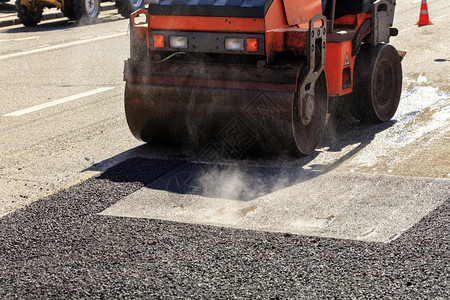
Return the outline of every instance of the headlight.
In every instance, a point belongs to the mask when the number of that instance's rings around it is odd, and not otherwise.
[[[187,39],[187,37],[183,36],[170,36],[169,40],[169,44],[171,48],[188,48]]]
[[[228,50],[240,51],[244,50],[244,39],[240,38],[225,38],[225,49]]]

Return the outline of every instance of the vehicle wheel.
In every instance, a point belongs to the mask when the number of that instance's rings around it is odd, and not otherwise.
[[[326,78],[324,72],[322,72],[315,85],[315,94],[314,98],[304,100],[303,102],[299,99],[295,100],[293,105],[303,105],[304,116],[295,117],[294,113],[295,110],[293,106],[292,126],[297,151],[302,155],[309,155],[315,150],[322,137],[326,123],[326,118],[328,107],[328,92]]]
[[[375,47],[364,47],[356,58],[354,76],[354,90],[351,102],[352,115],[362,122],[376,122],[376,123],[389,121],[394,115],[398,107],[401,95],[402,85],[402,73],[401,60],[396,49],[391,45],[387,44],[383,44]]]
[[[71,9],[66,9],[62,10],[63,15],[68,18],[68,19],[72,21],[76,20],[76,16],[74,11],[70,8]]]
[[[17,15],[20,20],[24,26],[35,26],[41,21],[42,15],[42,8],[37,8],[37,10],[35,11],[29,11],[27,7],[21,4],[21,0],[16,0],[15,4],[17,12]]]
[[[96,22],[100,11],[100,0],[72,0],[72,7],[74,14],[75,18],[74,19],[83,24],[90,24]]]
[[[68,18],[68,19],[72,21],[77,20],[76,12],[75,11],[72,5],[73,5],[73,3],[69,3],[71,4],[69,5],[63,9],[62,10],[63,15]]]
[[[115,3],[116,8],[118,9],[118,13],[122,15],[123,17],[128,18],[129,18],[131,13],[143,7],[144,7],[144,0],[117,0]]]

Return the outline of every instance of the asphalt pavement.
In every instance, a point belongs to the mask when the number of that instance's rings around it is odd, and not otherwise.
[[[126,19],[112,13],[114,21],[81,27],[68,21],[44,22],[31,30],[20,25],[1,29],[1,57],[0,180],[0,299],[140,298],[175,299],[179,298],[294,299],[356,298],[363,299],[449,299],[449,147],[449,46],[440,39],[448,29],[448,0],[428,1],[433,26],[417,27],[420,0],[397,1],[396,25],[401,33],[391,41],[399,49],[409,52],[403,62],[405,86],[398,112],[392,121],[376,125],[346,124],[341,129],[331,126],[317,151],[308,157],[292,159],[284,163],[270,159],[259,161],[248,159],[231,162],[240,167],[236,177],[214,183],[226,187],[242,174],[263,187],[247,195],[247,186],[237,194],[219,194],[213,189],[204,194],[178,188],[195,187],[178,174],[191,176],[198,164],[188,156],[168,148],[143,145],[128,131],[123,110],[123,62],[129,55],[128,25]],[[294,223],[306,232],[264,227],[274,220],[288,224],[293,215],[303,222]],[[210,204],[204,218],[180,220],[186,212],[198,217],[194,204]],[[263,184],[280,174],[284,180],[279,185]],[[249,223],[260,228],[239,226],[259,214],[262,218]],[[0,3],[0,17],[14,18],[15,12],[8,16]],[[46,106],[22,116],[18,112]],[[234,210],[222,209],[222,204],[232,203]],[[340,224],[353,230],[332,230]],[[167,215],[153,216],[160,209]],[[261,214],[266,207],[269,215]]]
[[[327,298],[414,299],[449,299],[449,251],[448,226],[450,202],[446,201],[397,239],[389,243],[378,243],[257,231],[251,231],[193,224],[187,224],[151,219],[141,219],[98,215],[103,210],[182,164],[181,160],[158,160],[134,158],[108,169],[99,176],[40,200],[0,219],[0,275],[0,295],[3,299],[24,298],[90,298],[94,299],[115,298],[155,298],[164,299],[187,298],[284,299],[288,298],[321,299]]]
[[[0,2],[0,28],[8,26],[18,25],[22,24],[17,15],[14,4],[14,0],[9,2]],[[58,19],[65,18],[61,11],[54,8],[49,9],[44,9],[42,16],[42,21]],[[101,4],[100,11],[106,11],[115,9],[115,2],[105,2]]]

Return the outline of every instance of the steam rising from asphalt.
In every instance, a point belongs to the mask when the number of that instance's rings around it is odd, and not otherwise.
[[[195,181],[195,185],[198,189],[199,194],[206,197],[240,200],[246,201],[254,199],[260,196],[265,195],[286,187],[292,184],[296,177],[286,171],[278,169],[257,168],[219,167],[213,167],[206,170],[197,177]]]

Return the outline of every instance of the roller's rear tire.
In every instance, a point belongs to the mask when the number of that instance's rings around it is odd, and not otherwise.
[[[389,121],[394,115],[398,107],[401,95],[402,85],[402,74],[401,59],[397,51],[392,45],[387,44],[383,44],[372,48],[368,46],[362,48],[355,62],[354,83],[354,90],[351,101],[351,107],[353,116],[363,122],[379,123]]]
[[[17,15],[22,24],[27,27],[34,26],[35,26],[41,21],[42,17],[42,8],[37,8],[37,10],[35,11],[29,11],[27,7],[21,4],[21,0],[16,0],[15,4],[17,13]]]

